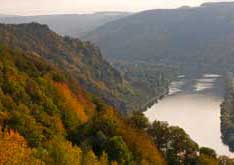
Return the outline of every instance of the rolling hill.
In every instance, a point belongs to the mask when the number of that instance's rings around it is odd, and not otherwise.
[[[98,49],[89,43],[67,37],[62,37],[53,32],[45,25],[30,23],[32,24],[10,25],[0,24],[0,148],[0,164],[51,164],[78,165],[82,164],[107,165],[137,164],[141,165],[190,164],[218,164],[218,162],[234,162],[227,157],[217,157],[215,151],[209,148],[198,146],[182,128],[171,126],[164,122],[155,121],[151,124],[142,112],[135,112],[130,116],[121,116],[114,107],[104,100],[118,99],[123,102],[121,94],[126,98],[128,91],[125,87],[134,88],[114,68],[103,59]],[[150,67],[146,70],[133,65],[125,73],[134,79],[144,76],[153,79],[155,75],[151,77],[146,76],[147,70],[152,71]],[[103,95],[108,93],[108,98]]]
[[[111,163],[116,164],[121,164],[139,162],[143,161],[151,164],[156,163],[162,165],[166,163],[163,157],[150,137],[145,133],[133,127],[114,110],[111,106],[100,100],[95,99],[81,87],[77,81],[67,73],[54,65],[33,53],[25,52],[1,45],[0,48],[0,134],[0,164],[56,164],[75,165],[84,164],[107,165]],[[102,138],[103,145],[97,149],[97,145],[100,144],[97,140]],[[141,140],[136,140],[140,137]],[[79,142],[83,143],[80,146]],[[137,139],[133,141],[132,138]]]
[[[42,57],[34,53],[0,45],[0,154],[0,164],[56,164],[73,165],[88,164],[101,165],[136,164],[143,165],[147,164],[152,165],[159,165],[174,164],[175,162],[192,163],[206,162],[212,164],[216,164],[218,160],[215,153],[212,149],[201,148],[179,127],[170,126],[166,123],[157,121],[151,124],[143,114],[139,112],[134,114],[130,117],[122,116],[111,106],[107,104],[102,100],[96,98],[94,94],[90,95],[79,83],[73,76]],[[185,153],[182,157],[179,153]],[[225,158],[226,162],[230,158]],[[199,151],[200,155],[196,155]]]
[[[132,81],[126,77],[109,64],[106,60],[103,59],[101,51],[89,42],[82,42],[81,40],[68,37],[63,37],[50,30],[47,25],[43,25],[36,23],[32,23],[30,24],[24,24],[14,25],[0,24],[0,43],[13,48],[32,53],[45,59],[53,63],[58,67],[72,75],[74,79],[78,80],[83,88],[89,92],[94,93],[109,104],[115,107],[123,113],[127,113],[134,110],[141,110],[141,106],[153,98],[161,95],[167,89],[168,81],[166,76],[162,79],[163,70],[158,67],[154,73],[154,77],[149,77],[150,85],[146,82],[140,80],[142,76],[147,75],[143,73],[139,73],[139,76],[135,76],[134,80]]]
[[[35,22],[43,24],[47,24],[52,30],[60,34],[61,35],[65,35],[73,37],[80,37],[102,25],[108,22],[119,19],[126,16],[130,14],[131,13],[117,12],[99,12],[101,13],[87,14],[75,14],[53,15],[31,16],[13,16],[9,17],[4,15],[0,16],[0,22],[2,23],[15,24],[28,23]]]
[[[126,111],[126,104],[120,99],[123,92],[128,95],[132,95],[131,94],[130,90],[126,90],[131,88],[118,71],[117,71],[108,63],[102,58],[100,50],[92,45],[88,42],[83,42],[78,39],[74,39],[67,37],[62,37],[55,33],[50,30],[47,25],[42,25],[35,23],[30,24],[10,25],[0,24],[0,42],[7,46],[34,54],[42,57],[53,63],[62,69],[73,75],[74,78],[78,80],[83,87],[90,92],[100,96],[110,104],[117,107],[121,110]]]
[[[234,41],[234,3],[206,3],[198,7],[191,8],[186,7],[175,9],[165,9],[145,11],[114,21],[107,23],[85,36],[84,39],[94,42],[97,45],[102,49],[104,57],[111,61],[121,60],[127,62],[141,62],[171,65],[180,65],[186,67],[187,70],[192,69],[193,71],[201,69],[218,71],[233,68],[232,64],[234,63],[234,49],[233,45]]]

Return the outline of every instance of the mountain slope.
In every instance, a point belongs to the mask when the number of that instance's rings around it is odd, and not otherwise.
[[[88,42],[82,42],[78,39],[73,39],[66,37],[62,37],[51,31],[46,25],[42,25],[35,23],[30,24],[12,25],[8,25],[0,24],[0,42],[8,46],[19,49],[23,51],[30,52],[46,59],[55,64],[62,69],[66,70],[69,73],[76,79],[79,80],[80,84],[87,90],[92,93],[94,93],[124,112],[127,110],[126,103],[123,98],[128,97],[134,96],[135,95],[131,92],[132,88],[127,81],[125,81],[118,71],[117,71],[108,63],[102,58],[100,50],[92,45]]]
[[[4,44],[11,47],[40,56],[53,63],[59,68],[67,71],[75,79],[79,81],[83,88],[105,100],[107,103],[112,105],[123,113],[127,113],[134,110],[136,111],[141,110],[143,105],[154,98],[154,102],[159,96],[164,95],[168,84],[167,76],[164,76],[159,67],[155,68],[154,76],[146,75],[141,68],[137,69],[132,68],[129,75],[133,75],[133,78],[123,75],[104,60],[99,49],[88,42],[83,42],[78,39],[74,39],[67,37],[63,37],[51,31],[48,26],[35,23],[30,24],[10,25],[0,24],[0,43]],[[146,81],[141,81],[142,76],[146,77]],[[140,73],[133,73],[136,71]]]
[[[222,70],[229,67],[234,61],[233,55],[234,51],[233,46],[234,39],[233,37],[234,31],[232,27],[234,26],[234,3],[207,3],[199,7],[191,8],[183,8],[164,10],[152,10],[143,12],[108,23],[94,31],[86,35],[85,39],[93,42],[101,48],[105,57],[111,60],[134,61],[144,61],[150,63],[155,63],[177,65],[182,65],[187,67],[196,69],[204,67],[210,70]]]
[[[133,127],[129,124],[110,106],[88,94],[79,84],[79,83],[65,72],[34,54],[23,52],[2,46],[0,48],[0,134],[0,162],[4,164],[63,164],[67,165],[74,164],[84,164],[107,165],[113,161],[120,164],[133,163],[137,161],[144,161],[148,163],[165,164],[165,160],[150,137],[145,133]],[[104,136],[101,142],[105,141],[111,149],[106,150],[106,146],[102,146],[97,152],[96,147],[97,140]],[[84,132],[80,132],[81,128],[85,128],[93,133],[91,138]],[[131,140],[137,137],[143,138],[142,142],[135,140]],[[78,137],[82,145],[77,143]],[[111,134],[104,132],[109,130]],[[124,130],[128,130],[127,134]],[[137,149],[133,148],[137,145]]]
[[[52,34],[60,38],[60,37],[53,33],[45,33],[48,29],[48,27],[36,24],[18,26],[12,25],[4,25],[4,31],[2,41],[8,45],[8,47],[0,46],[0,163],[5,164],[60,164],[69,165],[92,164],[96,165],[123,164],[157,165],[174,164],[197,164],[201,163],[210,164],[217,164],[218,160],[214,150],[207,148],[200,148],[182,129],[173,126],[169,127],[167,123],[155,121],[152,125],[146,118],[141,112],[133,113],[131,117],[122,117],[114,108],[98,98],[94,94],[89,94],[80,84],[81,80],[86,77],[82,75],[77,79],[76,72],[72,72],[63,65],[64,58],[57,58],[53,52],[59,49],[55,46]],[[40,35],[44,40],[47,47],[38,41],[39,38],[34,35]],[[30,43],[24,44],[31,37],[31,42],[37,43],[33,49]],[[16,38],[18,34],[23,38],[20,43]],[[221,161],[229,161],[229,158],[221,157]],[[89,60],[89,55],[84,53],[86,60]],[[53,60],[48,60],[47,56],[55,58]],[[32,27],[36,33],[29,32]],[[49,34],[50,42],[45,40]],[[38,55],[39,49],[42,55]],[[16,33],[19,29],[21,33]],[[67,68],[71,65],[67,63]],[[86,79],[85,82],[92,79]],[[11,43],[14,47],[10,47]]]
[[[4,15],[0,16],[0,22],[4,23],[13,24],[28,23],[35,22],[43,24],[47,24],[52,30],[60,34],[61,35],[66,35],[74,37],[80,37],[102,25],[108,22],[119,19],[128,15],[130,14],[128,13],[116,12],[99,12],[101,13],[87,14],[75,14],[55,15],[33,16],[14,16],[8,17],[4,16]]]

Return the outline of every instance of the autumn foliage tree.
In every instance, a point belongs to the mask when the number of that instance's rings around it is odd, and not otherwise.
[[[16,132],[12,130],[8,131],[7,130],[3,132],[1,130],[0,133],[0,164],[10,164],[14,165],[19,164],[38,164],[38,165],[42,163],[41,161],[37,159],[33,156],[33,152],[31,148],[29,147],[28,146],[26,140]]]

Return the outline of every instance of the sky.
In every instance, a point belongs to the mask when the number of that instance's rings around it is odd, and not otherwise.
[[[0,14],[21,15],[34,15],[57,14],[80,13],[90,13],[102,11],[128,11],[135,12],[149,9],[170,8],[175,8],[187,5],[190,6],[197,6],[207,1],[212,2],[217,2],[230,1],[228,0],[215,0],[211,1],[207,0],[0,0]]]

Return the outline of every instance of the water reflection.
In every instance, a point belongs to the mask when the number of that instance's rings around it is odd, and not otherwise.
[[[157,104],[154,105],[145,112],[145,114],[149,119],[151,121],[158,120],[163,121],[167,121],[171,125],[175,125],[179,126],[185,130],[191,137],[194,140],[201,146],[209,147],[215,149],[219,155],[226,155],[234,157],[234,154],[230,153],[227,146],[224,145],[221,140],[220,123],[220,105],[223,99],[223,83],[221,75],[209,74],[205,74],[192,78],[186,77],[181,75],[178,80],[172,83],[169,92],[169,96],[166,97]]]
[[[193,86],[195,91],[203,91],[208,89],[212,89],[214,85],[214,84],[216,81],[218,77],[213,77],[210,75],[211,76],[207,75],[204,75],[202,78],[198,79],[196,79],[196,82],[194,86]]]

